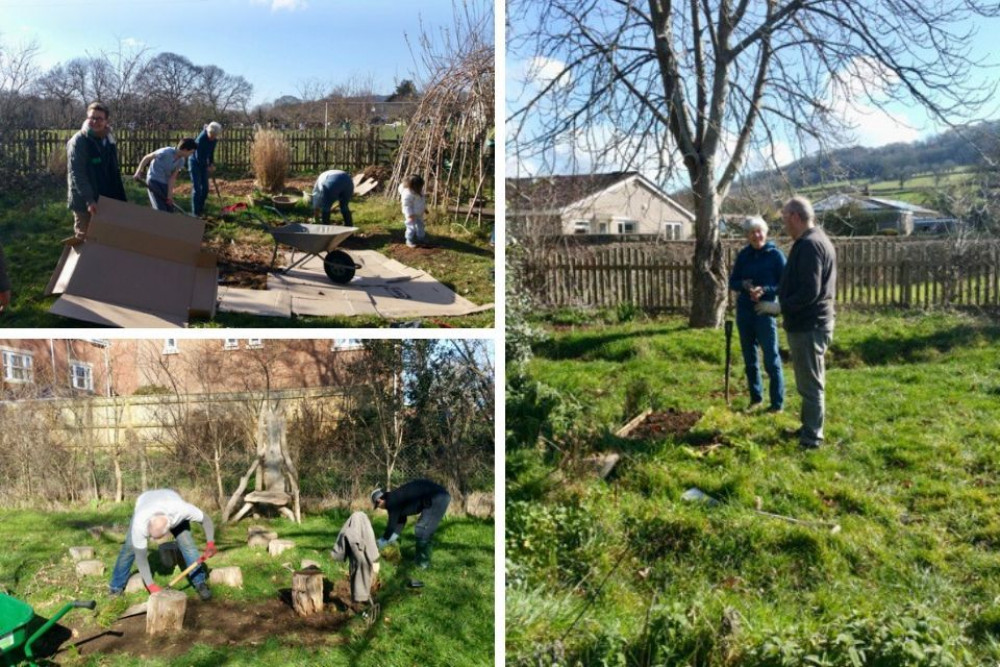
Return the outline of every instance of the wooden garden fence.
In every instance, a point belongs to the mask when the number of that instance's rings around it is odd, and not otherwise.
[[[869,237],[834,240],[838,258],[837,303],[841,305],[932,308],[957,306],[1000,307],[1000,240],[922,239]],[[576,245],[571,240],[543,248],[532,248],[525,253],[524,283],[539,304],[546,307],[574,307],[613,308],[627,302],[648,311],[686,311],[691,307],[694,241],[597,245]],[[743,242],[725,242],[726,266],[730,268]],[[784,239],[777,241],[787,255],[791,242]]]
[[[282,131],[291,153],[290,169],[296,172],[319,172],[333,167],[354,173],[372,164],[392,165],[400,141],[396,138],[382,138],[376,130],[356,136],[324,136],[322,130]],[[24,174],[35,174],[47,170],[53,156],[65,155],[65,143],[73,135],[73,130],[43,130],[33,129],[0,133],[0,153],[4,158],[5,167]],[[142,157],[155,149],[176,144],[184,137],[195,137],[199,131],[169,130],[139,130],[122,129],[114,131],[123,172],[130,173],[134,171]],[[250,172],[250,152],[254,134],[254,128],[226,128],[216,148],[215,162],[230,170]]]

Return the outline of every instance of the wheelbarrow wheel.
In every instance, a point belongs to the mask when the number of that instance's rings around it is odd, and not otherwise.
[[[329,279],[334,283],[345,284],[349,282],[354,277],[356,269],[355,265],[349,254],[341,250],[333,250],[328,253],[324,259],[324,270]]]

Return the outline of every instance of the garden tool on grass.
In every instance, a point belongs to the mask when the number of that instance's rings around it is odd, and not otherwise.
[[[220,202],[220,207],[222,207],[224,202],[216,179],[213,175],[212,180],[213,184]]]
[[[206,561],[206,557],[203,555],[191,564],[168,583],[166,588],[171,588],[177,583]],[[117,618],[116,621],[135,616],[147,613],[148,602],[142,602],[127,608],[124,613]]]
[[[731,358],[731,348],[733,329],[733,320],[726,319],[724,326],[726,343],[725,354],[725,380],[724,384],[725,390],[725,399],[728,407],[730,404],[730,380]]]

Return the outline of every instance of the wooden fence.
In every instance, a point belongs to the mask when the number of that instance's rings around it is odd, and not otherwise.
[[[930,307],[953,306],[1000,307],[1000,240],[963,241],[952,239],[928,240],[877,238],[834,239],[838,257],[837,304],[856,306]],[[577,245],[570,241],[549,247],[528,250],[524,268],[525,285],[540,305],[547,307],[575,307],[612,308],[627,302],[649,311],[686,311],[691,306],[694,241],[597,246]],[[725,242],[726,266],[730,268],[743,242]],[[791,243],[786,239],[778,242],[787,255]]]
[[[400,142],[399,138],[381,138],[377,128],[368,133],[355,136],[324,136],[322,130],[282,131],[291,153],[290,169],[295,172],[318,172],[333,168],[354,172],[374,164],[392,165]],[[6,134],[0,133],[0,153],[7,168],[22,174],[35,174],[46,170],[53,156],[65,156],[65,144],[74,132],[70,130],[18,130]],[[199,131],[166,130],[136,130],[122,129],[114,132],[123,172],[132,174],[143,156],[161,147],[175,145],[184,137],[195,137]],[[253,128],[226,128],[215,150],[215,162],[229,170],[250,172],[250,153],[254,132]]]

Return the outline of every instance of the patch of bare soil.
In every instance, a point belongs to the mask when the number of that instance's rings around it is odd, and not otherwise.
[[[627,437],[631,439],[643,440],[652,439],[661,439],[667,436],[678,436],[687,435],[703,414],[699,412],[683,412],[672,409],[662,412],[654,412],[649,415],[628,433]]]
[[[413,261],[433,257],[441,253],[442,249],[438,247],[430,246],[420,246],[412,248],[404,244],[392,244],[389,246],[393,258],[398,261],[409,266]]]
[[[279,591],[279,598],[257,602],[201,601],[190,595],[181,634],[171,637],[149,638],[146,633],[146,616],[140,615],[116,621],[107,631],[90,634],[80,630],[81,638],[75,645],[81,656],[111,653],[123,653],[144,658],[175,658],[188,652],[194,643],[216,646],[256,646],[272,638],[286,637],[289,645],[321,646],[330,643],[331,634],[341,628],[357,615],[350,608],[349,586],[347,580],[339,580],[331,585],[326,581],[325,607],[323,613],[305,618],[296,615],[290,604],[290,590]]]
[[[207,249],[216,255],[219,272],[219,285],[260,290],[266,289],[268,271],[269,271],[273,248],[256,246],[251,244],[214,239],[206,243]]]

